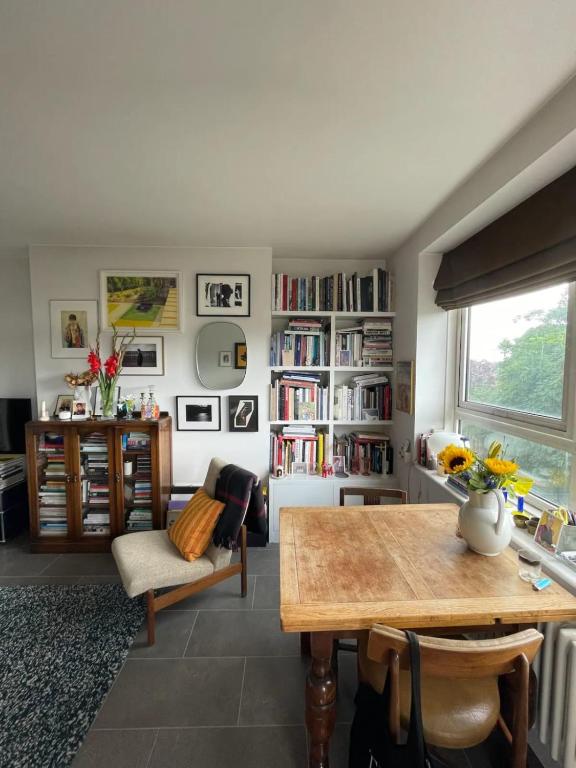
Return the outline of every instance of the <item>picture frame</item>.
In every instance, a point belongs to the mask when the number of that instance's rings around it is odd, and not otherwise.
[[[151,330],[166,332],[174,332],[181,331],[183,326],[183,305],[182,276],[180,272],[167,270],[100,270],[100,309],[102,330],[112,330],[113,323],[120,332],[124,329]]]
[[[86,420],[89,416],[89,405],[86,401],[78,400],[73,400],[72,407],[72,420]]]
[[[396,410],[412,415],[414,404],[414,361],[397,361],[396,367],[395,405]]]
[[[93,402],[92,405],[92,416],[102,416],[102,407],[101,392],[99,386],[97,386],[92,389],[94,389],[94,393],[92,397]],[[120,398],[121,387],[117,385],[116,390],[115,398],[114,402],[117,404]]]
[[[232,367],[232,353],[229,351],[219,351],[219,367]]]
[[[176,396],[176,403],[177,425],[177,431],[221,431],[221,421],[220,412],[221,396]]]
[[[74,398],[73,394],[59,394],[57,398],[53,413],[54,417],[59,418],[60,413],[66,412],[70,414],[68,418],[71,418],[72,410],[72,405]]]
[[[338,364],[337,362],[338,367],[351,367],[353,362],[352,359],[352,354],[351,350],[340,350],[338,354]]]
[[[94,300],[71,300],[53,299],[49,303],[51,342],[51,358],[86,358],[89,351],[90,343],[95,343],[98,332],[98,302]]]
[[[247,395],[235,396],[228,396],[228,428],[230,432],[257,432],[259,419],[258,406],[258,396]]]
[[[346,471],[346,457],[341,455],[334,455],[333,457],[332,464],[335,475],[341,477],[347,477],[349,476]]]
[[[125,350],[122,367],[121,376],[163,376],[165,373],[164,360],[164,336],[137,336],[129,343]],[[128,337],[119,337],[119,342],[123,344]]]
[[[234,350],[234,369],[247,369],[247,342],[236,342]]]
[[[250,317],[250,274],[237,274],[203,273],[196,275],[196,316],[219,316]]]
[[[378,421],[379,419],[378,408],[366,408],[361,410],[362,421]]]
[[[556,552],[564,524],[561,519],[553,515],[551,512],[543,511],[541,515],[539,523],[534,536],[534,541],[549,552]]]

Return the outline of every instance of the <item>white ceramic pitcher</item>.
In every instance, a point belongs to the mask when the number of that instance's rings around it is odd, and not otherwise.
[[[511,517],[506,509],[503,495],[500,490],[492,490],[487,493],[480,493],[473,491],[469,491],[469,500],[462,505],[459,515],[459,525],[462,536],[473,551],[486,556],[495,556],[499,554],[509,545],[512,535],[512,522]]]

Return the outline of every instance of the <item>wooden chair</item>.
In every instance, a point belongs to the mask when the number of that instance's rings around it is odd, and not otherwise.
[[[241,580],[241,596],[245,597],[247,593],[247,528],[242,524],[239,539],[241,562],[231,563],[232,550],[217,547],[211,543],[202,557],[190,562],[186,561],[170,540],[166,530],[141,531],[120,536],[112,542],[112,551],[126,592],[131,597],[146,593],[147,605],[148,644],[153,645],[155,641],[155,614],[162,609],[238,574]],[[220,459],[212,459],[203,487],[207,494],[214,499],[216,482],[222,468],[228,463]],[[156,595],[156,591],[161,589],[163,593]],[[175,587],[167,591],[166,587]]]
[[[431,746],[458,749],[471,747],[484,741],[498,723],[512,747],[511,768],[526,767],[529,706],[529,677],[530,665],[541,645],[543,636],[533,628],[495,639],[475,641],[419,636],[421,660],[422,714],[425,740]],[[383,691],[387,674],[391,674],[390,687],[391,700],[389,728],[393,736],[398,738],[401,727],[408,728],[410,707],[409,646],[404,632],[376,624],[369,633],[364,633],[359,642],[359,676],[379,692]],[[501,713],[498,681],[501,676],[514,676],[514,696],[511,729],[507,726]]]
[[[340,506],[345,506],[345,502],[346,496],[359,496],[363,498],[363,505],[370,506],[383,504],[382,499],[387,497],[400,499],[400,504],[406,504],[408,501],[408,495],[406,491],[398,489],[380,488],[354,487],[342,487],[340,490]]]

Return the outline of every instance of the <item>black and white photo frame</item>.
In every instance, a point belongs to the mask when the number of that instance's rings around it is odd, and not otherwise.
[[[221,396],[176,396],[177,431],[220,431],[221,427],[220,406]]]
[[[228,396],[228,426],[230,432],[258,432],[258,396],[243,395],[241,396]]]
[[[196,297],[196,316],[245,317],[250,317],[250,274],[221,274],[211,273],[209,274],[197,274]]]
[[[121,376],[163,376],[165,371],[164,366],[164,336],[140,336],[136,335],[125,349],[122,366]],[[122,337],[118,341],[123,342],[126,337]]]

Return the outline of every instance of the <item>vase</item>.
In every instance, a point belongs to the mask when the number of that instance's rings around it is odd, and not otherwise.
[[[500,490],[492,490],[486,493],[469,491],[469,500],[462,505],[459,515],[459,523],[460,533],[467,543],[470,549],[480,554],[488,556],[496,556],[506,549],[510,542],[512,535],[512,518],[506,509],[503,495]]]
[[[114,401],[115,397],[115,388],[114,386],[107,389],[101,388],[101,396],[102,418],[107,419],[111,419],[115,417]]]

